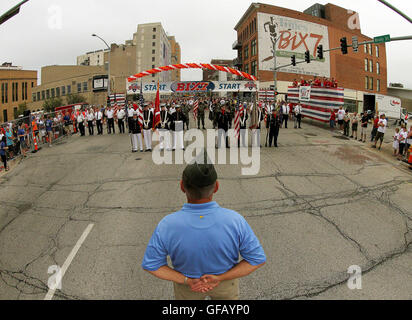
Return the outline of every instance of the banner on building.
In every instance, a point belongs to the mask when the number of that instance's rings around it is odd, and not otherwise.
[[[311,86],[302,86],[300,87],[299,88],[299,100],[302,102],[310,101],[311,95]]]
[[[273,71],[274,63],[272,50],[273,46],[270,35],[270,27],[275,29],[276,34],[279,39],[276,46],[277,67],[285,65],[291,64],[291,57],[295,54],[297,62],[305,60],[305,52],[309,50],[313,59],[317,56],[317,47],[322,44],[324,48],[329,48],[329,44],[328,27],[326,26],[301,20],[275,15],[264,13],[257,13],[258,35],[258,42],[259,70],[269,71]],[[279,72],[292,73],[330,78],[330,61],[329,54],[326,54],[323,60],[315,61],[299,64],[295,67],[291,66],[283,68]],[[257,49],[251,48],[252,51]]]
[[[159,85],[161,94],[184,93],[191,93],[224,92],[254,92],[259,89],[259,83],[252,81],[228,81],[224,82],[214,81],[179,81],[181,82],[160,83]],[[142,87],[142,92],[145,94],[156,93],[157,89],[157,83],[141,83],[140,81],[130,82],[126,81],[127,95],[139,94]]]

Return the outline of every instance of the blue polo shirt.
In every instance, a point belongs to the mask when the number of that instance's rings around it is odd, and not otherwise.
[[[169,255],[175,270],[190,278],[199,278],[205,274],[220,275],[232,269],[239,261],[239,254],[251,265],[256,266],[266,262],[266,257],[263,249],[247,221],[239,214],[231,210],[221,208],[215,201],[198,205],[190,204],[185,204],[181,210],[166,217],[160,222],[153,234],[146,250],[142,264],[143,269],[150,271],[156,271],[161,267],[167,265],[167,256]]]

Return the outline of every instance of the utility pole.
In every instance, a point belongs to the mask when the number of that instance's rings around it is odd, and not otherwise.
[[[4,14],[1,16],[0,17],[0,25],[2,24],[16,15],[20,12],[20,7],[24,4],[30,0],[24,0],[9,10]]]
[[[111,93],[111,81],[110,77],[111,61],[110,62],[111,54],[111,49],[109,45],[108,45],[106,41],[97,35],[96,34],[92,34],[93,37],[96,37],[103,41],[107,47],[109,51],[108,52],[108,89],[107,87],[108,93],[108,97],[110,97]],[[103,58],[104,56],[104,50],[103,52]]]

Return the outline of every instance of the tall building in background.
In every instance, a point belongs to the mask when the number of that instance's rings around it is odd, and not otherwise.
[[[83,55],[78,56],[77,59],[77,65],[92,66],[103,66],[105,62],[108,58],[108,51],[110,50],[97,50],[99,51],[89,52]]]
[[[139,24],[137,30],[133,38],[133,42],[137,47],[137,68],[138,72],[148,70],[159,66],[163,66],[171,64],[172,58],[172,48],[167,35],[160,22],[155,23]],[[161,72],[163,73],[154,74],[145,81],[152,82],[168,82],[172,81],[172,72]]]
[[[22,67],[13,66],[12,63],[3,63],[0,67],[0,108],[1,112],[0,117],[0,122],[5,122],[17,118],[18,109],[20,104],[25,103],[30,103],[32,100],[32,89],[37,86],[37,71],[22,70]]]
[[[168,37],[171,47],[171,64],[180,64],[181,62],[181,51],[179,43],[176,42],[175,36],[170,36]],[[182,80],[181,79],[181,71],[182,70],[178,69],[171,72],[172,74],[172,79],[171,79],[173,82]]]

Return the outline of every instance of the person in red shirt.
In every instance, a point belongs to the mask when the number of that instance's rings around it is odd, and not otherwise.
[[[330,127],[331,129],[335,129],[336,119],[336,115],[334,110],[332,107],[331,111],[330,122]]]
[[[373,129],[371,135],[371,142],[373,142],[374,141],[378,131],[379,126],[379,122],[380,118],[379,119],[379,114],[377,114],[376,116],[375,114]]]
[[[293,83],[293,87],[296,87],[294,88],[298,87],[298,83],[296,79],[294,79]]]

